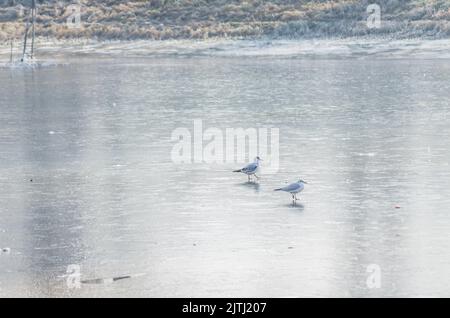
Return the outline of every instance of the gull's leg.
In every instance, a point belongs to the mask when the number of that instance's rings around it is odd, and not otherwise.
[[[295,198],[294,194],[290,194],[292,195],[293,205],[295,205]]]
[[[297,198],[297,194],[294,194],[295,200],[295,201],[299,200]]]
[[[249,174],[248,176],[248,182],[252,181],[251,180],[251,178]]]
[[[260,177],[258,177],[255,173],[254,175],[259,181]]]

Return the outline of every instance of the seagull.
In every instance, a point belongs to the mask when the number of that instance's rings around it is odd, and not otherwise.
[[[298,182],[294,183],[291,184],[285,187],[276,189],[273,191],[282,191],[291,193],[294,205],[297,200],[297,194],[303,191],[305,187],[305,184],[309,184],[308,183],[300,179]]]
[[[248,178],[248,182],[252,181],[251,180],[251,176],[253,175],[258,179],[260,178],[256,175],[257,171],[258,173],[260,161],[262,161],[262,160],[259,156],[254,159],[254,162],[239,170],[232,171],[238,173],[243,173],[247,174]]]

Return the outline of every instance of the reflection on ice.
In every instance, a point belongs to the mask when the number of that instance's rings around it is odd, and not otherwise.
[[[243,187],[250,189],[252,189],[256,191],[257,192],[259,192],[261,186],[259,182],[257,182],[247,181],[249,182],[239,183],[238,186]]]

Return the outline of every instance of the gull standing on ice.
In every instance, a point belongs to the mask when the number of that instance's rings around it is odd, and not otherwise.
[[[273,191],[282,191],[291,193],[294,205],[297,200],[297,194],[303,191],[305,187],[306,182],[300,179],[298,182],[294,183],[291,184],[285,187],[276,189]]]
[[[259,170],[260,161],[262,161],[262,160],[259,156],[255,158],[254,162],[239,170],[232,171],[238,173],[243,173],[247,174],[248,178],[248,182],[252,181],[251,180],[251,176],[254,175],[258,180],[259,178],[256,174]]]

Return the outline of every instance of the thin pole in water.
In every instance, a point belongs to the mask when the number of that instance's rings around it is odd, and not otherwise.
[[[10,62],[12,65],[13,61],[13,50],[14,40],[15,39],[11,38],[11,43],[10,43],[11,45],[10,58]]]
[[[25,60],[27,44],[28,35],[29,27],[29,20],[27,20],[26,28],[25,30],[24,43],[23,47],[22,62],[26,61]]]
[[[35,31],[36,13],[36,0],[32,0],[32,39],[31,54],[31,58],[35,57],[34,56],[34,52],[35,36]]]

